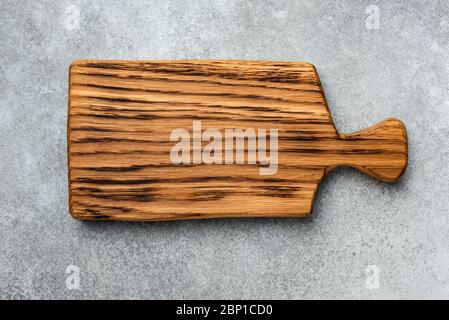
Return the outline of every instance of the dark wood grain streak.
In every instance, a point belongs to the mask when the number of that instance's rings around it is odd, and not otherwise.
[[[114,220],[167,220],[226,217],[303,217],[311,213],[313,201],[318,185],[327,172],[338,166],[352,166],[375,178],[393,182],[401,176],[407,164],[407,137],[404,125],[398,119],[388,119],[373,127],[351,134],[338,134],[334,126],[320,82],[314,66],[308,63],[245,61],[76,61],[70,66],[69,85],[68,155],[69,170],[70,214],[79,219]],[[279,129],[279,168],[274,176],[261,176],[258,169],[263,165],[235,164],[191,164],[173,165],[170,161],[170,150],[174,143],[169,140],[171,131],[176,128],[191,129],[193,120],[201,120],[203,129],[212,128],[222,130],[228,128]]]

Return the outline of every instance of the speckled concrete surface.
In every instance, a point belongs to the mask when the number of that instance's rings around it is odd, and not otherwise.
[[[449,1],[188,1],[42,1],[17,1],[1,0],[0,8],[0,298],[346,298],[449,298],[449,216],[447,199],[449,188]],[[66,153],[67,69],[71,61],[81,58],[128,59],[262,59],[313,62],[317,67],[339,132],[349,132],[364,128],[393,115],[406,122],[409,135],[410,160],[408,170],[400,182],[392,185],[381,183],[351,169],[338,169],[326,179],[316,199],[314,216],[309,219],[238,219],[151,223],[87,223],[74,220],[68,215]],[[66,287],[67,265],[79,266],[80,288],[72,290]],[[377,265],[379,272],[379,287],[375,290],[364,272],[368,265]],[[368,29],[373,17],[366,7],[376,5],[380,13],[379,29]]]

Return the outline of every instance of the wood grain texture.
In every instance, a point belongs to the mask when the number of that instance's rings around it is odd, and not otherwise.
[[[313,200],[320,182],[327,172],[338,166],[354,167],[375,178],[392,182],[400,177],[407,165],[407,137],[404,125],[398,119],[388,119],[373,127],[351,134],[337,134],[314,66],[307,63],[245,61],[76,61],[70,66],[69,83],[68,149],[69,171],[70,213],[77,219],[143,220],[162,220],[227,217],[303,217],[311,213]],[[201,120],[202,127],[223,130],[227,128],[253,128],[278,129],[278,169],[276,174],[269,176],[259,175],[260,164],[188,164],[174,165],[170,160],[170,151],[175,142],[170,142],[170,133],[177,128],[191,129],[193,120]]]

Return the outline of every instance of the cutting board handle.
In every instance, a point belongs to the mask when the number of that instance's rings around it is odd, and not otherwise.
[[[392,182],[398,179],[402,175],[406,168],[408,161],[408,155],[407,134],[405,126],[400,120],[393,118],[389,118],[373,126],[363,130],[347,134],[339,134],[339,139],[337,148],[340,154],[338,160],[328,168],[331,169],[340,166],[348,166],[356,168],[370,176],[383,181]]]

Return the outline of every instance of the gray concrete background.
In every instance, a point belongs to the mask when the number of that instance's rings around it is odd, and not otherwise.
[[[448,214],[449,86],[449,1],[444,1],[179,1],[2,1],[0,10],[0,298],[385,298],[449,298],[449,218]],[[342,133],[365,128],[393,115],[405,121],[409,135],[410,160],[408,170],[400,182],[392,185],[381,183],[351,169],[338,169],[326,179],[317,196],[314,215],[309,219],[237,219],[149,223],[79,222],[68,215],[66,152],[67,74],[69,62],[82,58],[127,59],[257,59],[313,62],[317,66],[337,128]],[[67,265],[80,267],[80,290],[68,290],[65,286]],[[380,289],[367,290],[365,268],[374,264],[380,269]],[[380,29],[366,29],[367,5],[376,5],[380,11]],[[79,30],[76,24],[76,11],[70,5],[79,9]]]

